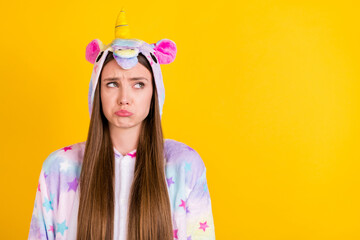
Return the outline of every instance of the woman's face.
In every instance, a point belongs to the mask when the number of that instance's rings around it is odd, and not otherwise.
[[[105,65],[102,71],[101,78],[101,99],[103,112],[109,123],[110,127],[125,128],[140,127],[142,122],[147,116],[149,112],[152,95],[153,94],[152,77],[151,73],[148,69],[138,62],[136,66],[130,69],[124,69],[118,65],[116,61],[113,59]],[[115,113],[120,110],[125,110],[133,114],[129,116],[120,116]]]

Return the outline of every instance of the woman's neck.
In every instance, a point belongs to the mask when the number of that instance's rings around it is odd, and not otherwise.
[[[131,151],[137,148],[137,144],[141,128],[141,124],[137,124],[139,125],[129,128],[119,128],[113,125],[109,125],[110,134],[112,141],[113,146],[123,155],[125,155]]]

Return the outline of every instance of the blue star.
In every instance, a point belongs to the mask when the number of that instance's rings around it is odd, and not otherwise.
[[[191,169],[191,163],[185,162],[185,168],[186,172],[190,171]]]
[[[53,210],[54,210],[52,206],[52,202],[53,198],[54,197],[50,196],[50,200],[48,200],[45,196],[45,203],[44,201],[43,205],[46,209],[47,213],[50,209]]]
[[[65,223],[66,220],[64,220],[61,224],[57,223],[56,233],[59,232],[63,235],[64,235],[64,231],[68,229],[68,228]]]
[[[203,186],[204,192],[207,192],[208,191],[208,187],[206,183],[205,182]]]

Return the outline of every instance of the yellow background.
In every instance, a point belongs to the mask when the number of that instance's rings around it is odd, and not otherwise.
[[[141,1],[14,1],[1,2],[0,26],[1,32],[1,136],[1,172],[0,225],[1,239],[27,239],[39,175],[43,161],[52,152],[65,146],[86,140],[89,121],[87,96],[92,67],[85,59],[85,46],[96,37],[106,44],[113,40],[115,20],[121,6],[125,7],[132,34],[152,44],[165,37],[176,42],[178,53],[173,63],[162,66],[166,95],[162,122],[165,136],[188,144],[200,154],[206,165],[217,239],[262,240],[351,240],[360,239],[360,156],[359,152],[360,88],[360,50],[359,5],[352,1]]]

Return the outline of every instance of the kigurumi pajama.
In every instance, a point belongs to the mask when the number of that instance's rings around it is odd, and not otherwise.
[[[85,151],[86,142],[79,142],[53,151],[43,162],[36,191],[35,201],[30,226],[28,240],[43,239],[72,240],[76,239],[79,202],[79,179]],[[171,209],[173,232],[173,238],[181,240],[215,240],[215,233],[211,202],[206,176],[206,167],[200,155],[193,149],[187,145],[178,141],[170,139],[164,139],[165,180],[166,180]],[[94,64],[89,87],[88,102],[89,112],[91,117],[94,92],[107,54],[113,54],[116,61],[122,68],[127,69],[134,67],[138,62],[137,57],[140,52],[146,57],[151,66],[158,95],[158,100],[161,117],[165,97],[165,93],[160,64],[168,64],[174,60],[176,53],[176,46],[174,42],[168,39],[162,39],[155,43],[149,44],[141,40],[128,38],[129,34],[123,9],[119,15],[116,26],[124,26],[120,30],[116,28],[115,33],[115,38],[110,44],[105,45],[98,39],[91,41],[86,48],[86,58],[90,63]],[[114,186],[114,239],[126,240],[127,230],[127,218],[130,190],[134,176],[134,170],[136,159],[136,148],[123,156],[114,146],[115,163],[114,172],[115,179]]]

